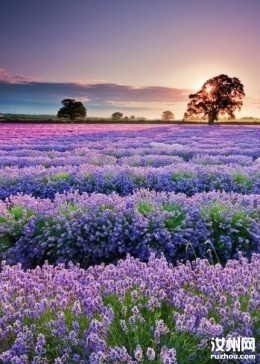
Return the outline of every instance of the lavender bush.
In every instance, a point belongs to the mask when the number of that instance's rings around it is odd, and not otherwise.
[[[165,191],[179,193],[184,193],[188,196],[192,196],[197,193],[213,191],[219,191],[234,192],[246,194],[260,194],[259,162],[255,166],[222,165],[224,166],[210,165],[202,166],[202,165],[190,163],[181,163],[163,167],[131,167],[123,165],[98,167],[87,164],[83,164],[79,166],[72,166],[68,164],[63,167],[52,167],[47,169],[42,166],[21,168],[15,167],[6,167],[1,170],[0,189],[0,198],[4,199],[19,193],[30,194],[36,197],[53,199],[56,193],[63,193],[64,191],[77,190],[81,193],[86,192],[91,193],[95,192],[109,194],[114,191],[123,196],[128,195],[141,188],[145,188],[159,192]]]
[[[253,252],[260,252],[260,195],[245,195],[214,192],[198,194],[190,198],[185,195],[170,193],[141,190],[125,198],[113,193],[109,195],[80,193],[57,194],[54,200],[38,199],[23,195],[11,197],[1,204],[0,235],[2,242],[0,256],[10,264],[22,263],[23,268],[31,268],[43,264],[45,259],[54,264],[62,262],[67,264],[70,260],[86,268],[92,264],[115,262],[120,258],[124,258],[128,253],[146,262],[152,252],[159,256],[162,252],[168,261],[174,264],[179,260],[193,260],[199,257],[208,259],[213,263],[219,262],[223,264],[229,259],[238,257],[238,251],[249,258]]]
[[[253,254],[250,264],[241,256],[239,261],[229,261],[224,269],[219,265],[212,266],[205,260],[198,260],[193,265],[189,263],[173,268],[164,258],[156,259],[152,256],[147,264],[129,257],[125,260],[119,261],[117,265],[100,265],[84,270],[71,264],[67,270],[61,265],[54,267],[46,264],[41,268],[24,272],[19,265],[12,267],[3,264],[0,279],[1,300],[0,305],[0,360],[4,363],[120,363],[213,363],[211,357],[211,337],[255,337],[257,345],[255,352],[259,352],[260,326],[259,305],[260,255]],[[248,350],[245,355],[253,354]]]

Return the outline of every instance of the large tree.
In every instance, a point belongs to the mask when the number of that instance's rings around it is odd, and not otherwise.
[[[114,119],[118,120],[123,118],[123,113],[119,112],[116,112],[112,114],[111,117],[113,119]]]
[[[170,120],[174,120],[174,115],[171,111],[167,110],[168,111],[164,111],[161,116],[161,120],[166,120],[164,121]]]
[[[188,104],[187,111],[184,115],[184,119],[196,115],[208,117],[208,123],[211,124],[218,119],[218,116],[227,114],[230,119],[235,117],[234,112],[236,109],[240,110],[243,104],[242,99],[245,95],[243,85],[238,78],[235,77],[231,78],[226,75],[222,74],[206,81],[202,87],[201,90],[194,94],[189,95],[190,102]]]
[[[87,113],[87,110],[82,103],[73,99],[66,99],[62,100],[63,107],[58,111],[57,117],[60,118],[68,118],[72,121],[76,119],[77,118],[82,118],[86,117]]]

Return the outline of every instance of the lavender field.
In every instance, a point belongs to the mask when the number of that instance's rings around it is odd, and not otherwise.
[[[260,128],[251,126],[125,125],[16,125],[1,124],[0,129],[0,261],[2,265],[0,275],[0,362],[7,363],[179,363],[260,363]],[[233,346],[225,348],[225,353],[231,356],[223,360],[218,356],[221,352],[213,348],[212,338],[223,338],[231,341],[240,337],[255,338],[255,349],[238,350]]]

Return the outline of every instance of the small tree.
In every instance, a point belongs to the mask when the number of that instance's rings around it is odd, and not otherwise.
[[[113,119],[117,119],[118,120],[122,118],[123,118],[123,113],[119,112],[116,112],[112,114],[111,117]]]
[[[87,113],[87,110],[82,103],[73,99],[66,99],[62,100],[63,107],[58,111],[57,117],[60,118],[68,118],[72,121],[76,119],[77,118],[82,118],[86,117]]]
[[[161,116],[161,120],[165,120],[163,121],[170,120],[174,120],[174,114],[170,111],[164,111]]]
[[[219,115],[227,114],[230,119],[235,117],[234,112],[236,109],[240,110],[243,104],[242,99],[245,95],[244,88],[239,79],[235,77],[231,78],[226,75],[222,74],[206,81],[202,87],[201,90],[194,94],[189,94],[190,101],[187,107],[187,111],[184,115],[184,118],[188,118],[193,115],[203,115],[208,117],[208,123],[211,124],[216,120],[217,120]]]

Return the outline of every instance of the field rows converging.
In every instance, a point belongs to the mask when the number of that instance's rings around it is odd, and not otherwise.
[[[225,338],[227,343],[243,338],[253,338],[245,348],[225,347],[225,353],[236,356],[233,363],[258,363],[260,349],[260,126],[193,125],[21,125],[1,124],[0,132],[0,363],[81,363],[174,363],[216,363],[224,361],[217,358],[213,338]]]

